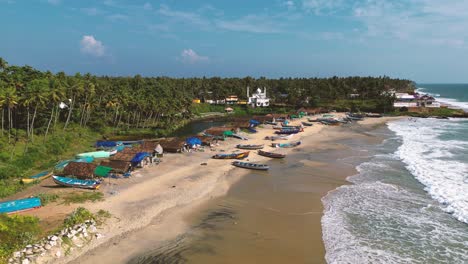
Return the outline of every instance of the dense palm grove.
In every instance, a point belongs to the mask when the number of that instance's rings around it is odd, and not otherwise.
[[[145,78],[138,75],[134,77],[99,77],[88,74],[69,76],[62,72],[56,74],[39,71],[31,67],[8,66],[2,58],[0,63],[0,104],[2,108],[2,135],[12,136],[12,129],[22,129],[32,141],[36,134],[47,134],[60,123],[61,128],[65,129],[70,123],[93,127],[108,126],[117,126],[141,128],[151,126],[160,122],[162,117],[171,117],[181,113],[189,114],[193,98],[220,99],[232,94],[237,95],[242,99],[246,99],[246,87],[267,87],[270,96],[278,103],[284,103],[294,106],[317,106],[348,99],[351,94],[358,94],[358,100],[380,100],[387,99],[382,93],[390,89],[403,90],[410,88],[412,84],[409,80],[391,79],[387,77],[359,77],[319,79],[295,78],[268,79],[264,78],[188,78],[178,79],[163,77]]]
[[[192,99],[196,98],[207,99],[222,99],[231,94],[238,95],[240,99],[246,99],[246,87],[267,87],[269,95],[277,105],[288,105],[292,108],[303,106],[319,106],[332,107],[338,110],[369,110],[383,111],[391,108],[392,97],[383,93],[391,89],[403,90],[412,89],[412,82],[384,77],[375,78],[369,77],[330,78],[326,79],[310,78],[288,78],[272,79],[247,77],[243,78],[194,78],[142,77],[138,75],[133,77],[120,77],[94,76],[90,74],[69,76],[62,72],[56,74],[40,71],[28,66],[9,66],[5,60],[0,58],[0,105],[1,109],[0,154],[0,178],[18,177],[31,172],[25,168],[44,167],[64,153],[71,144],[89,136],[90,138],[98,136],[95,132],[143,129],[164,128],[193,115]],[[49,163],[38,162],[46,157],[50,159]],[[275,111],[272,107],[267,111]]]

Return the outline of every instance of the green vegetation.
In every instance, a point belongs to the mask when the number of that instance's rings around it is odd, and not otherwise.
[[[36,217],[16,215],[10,217],[4,214],[0,214],[0,263],[6,263],[11,254],[15,251],[20,249],[24,247],[28,244],[34,243],[39,237],[41,231],[39,227],[39,221]]]
[[[406,109],[402,108],[404,109],[397,110],[393,112],[388,113],[388,115],[395,116],[403,116],[420,117],[425,118],[434,116],[439,117],[467,117],[466,113],[462,110],[446,108],[430,108],[420,109],[425,111],[417,112],[410,112]]]
[[[41,193],[37,195],[38,199],[39,197],[43,206],[44,206],[52,202],[58,201],[59,195],[51,193]]]
[[[193,98],[199,98],[203,101],[210,99],[216,100],[231,95],[237,95],[242,100],[246,100],[246,88],[268,87],[268,96],[272,98],[275,105],[288,107],[254,108],[239,105],[233,106],[236,115],[255,115],[286,112],[301,106],[310,107],[327,107],[346,110],[365,110],[388,111],[387,107],[393,99],[385,93],[391,89],[402,91],[414,89],[413,83],[407,80],[391,79],[387,77],[311,78],[288,78],[272,79],[247,77],[243,78],[176,78],[160,77],[148,78],[137,75],[133,77],[116,77],[85,75],[77,74],[69,76],[62,72],[57,73],[43,72],[28,66],[12,66],[0,57],[0,198],[25,188],[12,180],[31,175],[35,172],[51,168],[59,159],[70,158],[73,154],[89,150],[93,141],[101,138],[137,136],[142,137],[166,136],[194,116],[210,112],[224,112],[225,105],[192,104]]]
[[[74,203],[84,203],[89,201],[94,202],[103,200],[103,194],[100,192],[74,192],[66,195],[67,196],[62,197],[63,201],[64,204],[68,205]]]
[[[83,223],[87,220],[96,220],[96,216],[88,210],[82,207],[79,207],[64,220],[64,227],[72,227],[75,225]]]

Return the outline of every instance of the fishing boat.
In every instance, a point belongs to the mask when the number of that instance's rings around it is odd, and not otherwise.
[[[294,134],[289,134],[291,135],[281,135],[271,136],[267,136],[266,135],[265,140],[269,140],[273,141],[278,140],[287,140],[291,138]]]
[[[246,168],[246,169],[261,170],[268,170],[270,166],[263,164],[252,163],[248,162],[235,161],[231,164],[237,167]]]
[[[41,181],[51,176],[52,174],[53,173],[48,171],[44,171],[37,174],[31,176],[27,178],[23,178],[21,181],[21,182],[27,184],[25,183],[30,183],[36,181]]]
[[[248,140],[248,138],[242,136],[237,134],[233,134],[229,136],[231,137],[243,140]]]
[[[307,122],[319,122],[319,119],[317,118],[313,119],[311,118],[306,119],[309,121]]]
[[[259,150],[258,153],[259,155],[271,158],[277,158],[279,159],[284,158],[287,156],[284,154],[270,152]]]
[[[248,130],[250,133],[256,133],[259,132],[255,129],[251,127],[249,127]]]
[[[91,180],[83,180],[70,178],[57,176],[53,176],[53,179],[56,184],[68,187],[73,187],[87,189],[97,189],[101,186],[99,181]]]
[[[300,145],[301,143],[301,141],[296,141],[298,142],[284,143],[272,143],[272,147],[281,148],[292,148]]]
[[[2,202],[0,204],[0,214],[5,213],[7,214],[19,212],[26,211],[38,208],[42,206],[41,201],[40,199],[36,197],[32,197],[32,198],[21,199]]]
[[[75,162],[77,162],[90,163],[94,161],[94,158],[92,157],[81,157],[83,158],[79,158],[72,161]]]
[[[76,154],[76,158],[90,157],[97,158],[108,158],[112,155],[117,153],[117,151],[115,150],[111,151],[99,151],[91,152],[81,153],[77,155]]]
[[[265,121],[264,123],[270,125],[274,125],[275,126],[279,124],[276,122]]]
[[[246,152],[237,153],[225,154],[217,154],[212,157],[214,159],[243,159],[248,157],[250,152],[248,151]]]
[[[296,134],[300,132],[300,130],[298,129],[287,129],[285,130],[275,131],[275,134],[281,134],[279,135],[283,134],[288,135],[292,134]]]
[[[378,118],[382,117],[382,114],[378,113],[366,113],[365,116],[368,117],[374,118]]]
[[[265,146],[262,144],[257,145],[251,144],[238,144],[236,147],[240,149],[244,149],[253,150],[261,149]]]
[[[313,126],[313,124],[311,123],[306,122],[302,122],[301,121],[302,125],[307,126]]]
[[[56,170],[61,170],[66,167],[69,163],[73,161],[74,160],[63,160],[65,161],[61,161],[57,163],[54,167]]]

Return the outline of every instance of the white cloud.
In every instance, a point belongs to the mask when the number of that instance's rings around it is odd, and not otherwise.
[[[313,12],[318,15],[322,15],[334,13],[338,10],[344,8],[345,4],[344,0],[302,0],[302,6],[304,10]]]
[[[90,35],[84,35],[80,42],[80,49],[83,54],[91,55],[97,57],[101,57],[105,55],[105,51],[106,49],[102,42],[95,39],[94,36]]]
[[[290,0],[286,1],[282,4],[289,10],[295,10],[295,5],[294,1]]]
[[[180,56],[180,60],[184,63],[190,64],[194,64],[200,62],[205,62],[209,60],[209,58],[205,56],[201,56],[196,53],[193,49],[185,49],[181,52]]]
[[[216,22],[216,26],[221,29],[232,31],[244,32],[255,33],[276,33],[281,32],[280,27],[273,18],[265,15],[248,15],[235,20],[219,20]]]

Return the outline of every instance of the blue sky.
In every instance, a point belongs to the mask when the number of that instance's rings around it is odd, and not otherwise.
[[[396,0],[392,1],[374,0],[237,0],[156,0],[110,0],[102,1],[80,0],[0,0],[0,55],[11,64],[28,65],[55,72],[62,70],[68,73],[85,72],[101,75],[130,75],[187,77],[192,76],[219,76],[316,77],[360,75],[369,76],[387,75],[393,77],[407,78],[420,82],[467,82],[468,54],[468,0]]]

